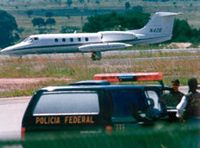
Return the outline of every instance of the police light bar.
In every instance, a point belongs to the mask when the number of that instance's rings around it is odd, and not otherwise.
[[[160,72],[152,72],[150,73],[112,73],[96,74],[94,75],[94,79],[97,80],[105,80],[111,82],[129,81],[159,81],[163,79],[163,74]]]

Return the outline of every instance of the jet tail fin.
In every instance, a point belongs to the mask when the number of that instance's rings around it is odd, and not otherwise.
[[[180,13],[164,12],[158,12],[156,13],[155,13],[149,22],[142,28],[138,30],[131,30],[135,33],[144,38],[155,37],[167,37],[171,39],[172,35],[173,28],[174,22],[174,18]]]

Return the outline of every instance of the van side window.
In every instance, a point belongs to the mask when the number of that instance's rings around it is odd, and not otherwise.
[[[46,115],[89,115],[93,114],[94,115],[99,114],[100,111],[99,106],[99,101],[98,94],[95,92],[56,92],[54,93],[45,93],[40,97],[38,102],[33,112],[33,115],[39,116]]]
[[[113,112],[112,117],[116,118],[117,117],[133,117],[133,110],[144,110],[146,106],[144,101],[140,90],[135,90],[129,89],[131,90],[126,90],[122,89],[124,90],[112,90],[111,92],[113,104],[114,111]]]

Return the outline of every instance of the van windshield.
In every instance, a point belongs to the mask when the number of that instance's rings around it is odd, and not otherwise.
[[[162,108],[160,103],[159,102],[159,96],[155,90],[147,90],[146,89],[145,94],[148,99],[149,106],[150,105],[152,105],[153,112],[154,116],[159,116],[162,111]]]
[[[94,114],[99,114],[99,101],[97,92],[64,92],[56,93],[58,92],[54,93],[45,93],[40,97],[38,102],[33,112],[33,115],[39,116],[46,115],[86,115],[90,114],[96,115]]]

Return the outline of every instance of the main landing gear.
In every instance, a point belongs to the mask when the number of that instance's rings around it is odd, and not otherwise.
[[[101,60],[102,57],[101,52],[92,52],[91,57],[91,59],[95,61],[96,60]]]

